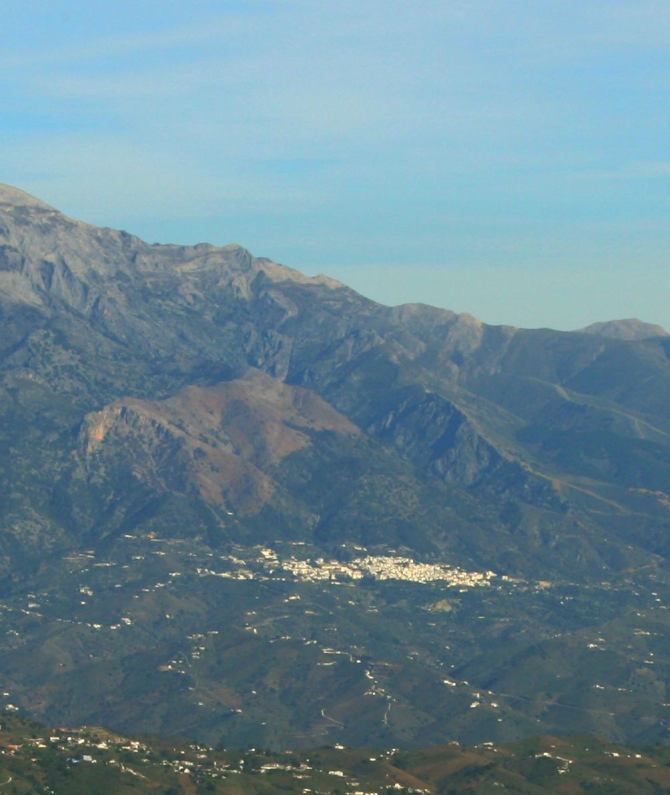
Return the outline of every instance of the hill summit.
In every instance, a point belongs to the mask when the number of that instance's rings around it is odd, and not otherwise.
[[[594,323],[581,330],[585,333],[599,335],[616,339],[629,340],[639,340],[650,339],[656,337],[666,337],[670,334],[662,327],[655,324],[646,323],[637,319],[623,319]]]

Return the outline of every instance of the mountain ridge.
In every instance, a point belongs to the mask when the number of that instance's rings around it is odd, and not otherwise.
[[[189,245],[156,243],[150,244],[127,232],[92,226],[84,221],[67,216],[51,205],[19,188],[6,183],[0,183],[0,203],[14,207],[48,211],[67,221],[104,232],[111,232],[141,243],[144,247],[172,251],[188,258],[191,251],[204,257],[211,252],[234,253],[243,261],[256,263],[258,268],[273,280],[288,278],[305,283],[322,284],[336,289],[340,288],[351,289],[340,281],[325,274],[308,276],[293,268],[277,263],[266,257],[254,257],[248,249],[237,243],[218,245],[205,242]],[[579,332],[627,340],[638,340],[670,334],[662,326],[632,318],[594,322],[578,330]],[[409,302],[390,307],[402,315],[418,312],[428,312],[447,313],[475,326],[484,325],[481,320],[468,313],[456,313],[440,307],[419,302]],[[500,326],[512,329],[524,329],[518,326]]]

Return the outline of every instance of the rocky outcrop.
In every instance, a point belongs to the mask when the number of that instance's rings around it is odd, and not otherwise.
[[[136,480],[160,493],[195,493],[207,503],[245,513],[257,513],[275,490],[271,469],[285,457],[309,446],[312,434],[323,431],[355,436],[361,433],[352,423],[312,392],[280,382],[259,371],[250,371],[244,378],[207,387],[188,387],[168,400],[156,401],[126,398],[86,416],[80,432],[80,445],[85,464],[91,476],[103,479],[121,467],[129,468]]]

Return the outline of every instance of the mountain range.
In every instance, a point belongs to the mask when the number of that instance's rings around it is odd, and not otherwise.
[[[121,231],[87,225],[12,187],[0,185],[0,598],[8,641],[0,653],[5,689],[21,707],[43,720],[103,723],[122,730],[188,734],[207,740],[307,746],[322,738],[412,744],[461,739],[515,739],[540,731],[592,731],[623,741],[665,737],[670,653],[664,640],[670,524],[670,337],[662,328],[633,320],[602,322],[574,332],[487,325],[471,316],[420,304],[385,307],[325,276],[309,277],[234,245],[152,245]],[[604,708],[596,685],[615,694]]]

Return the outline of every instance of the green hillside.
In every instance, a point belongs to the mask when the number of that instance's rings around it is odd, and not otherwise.
[[[0,725],[0,786],[10,793],[57,793],[61,795],[118,795],[152,793],[167,795],[190,795],[216,793],[232,795],[290,793],[387,795],[391,793],[447,793],[457,795],[493,793],[504,789],[522,795],[549,793],[653,794],[670,791],[670,755],[666,750],[628,748],[590,738],[538,738],[508,747],[488,742],[470,749],[455,743],[410,753],[369,748],[356,750],[339,745],[321,747],[299,754],[294,752],[272,753],[258,748],[237,752],[184,741],[176,743],[131,739],[99,728],[51,729],[6,714]]]

